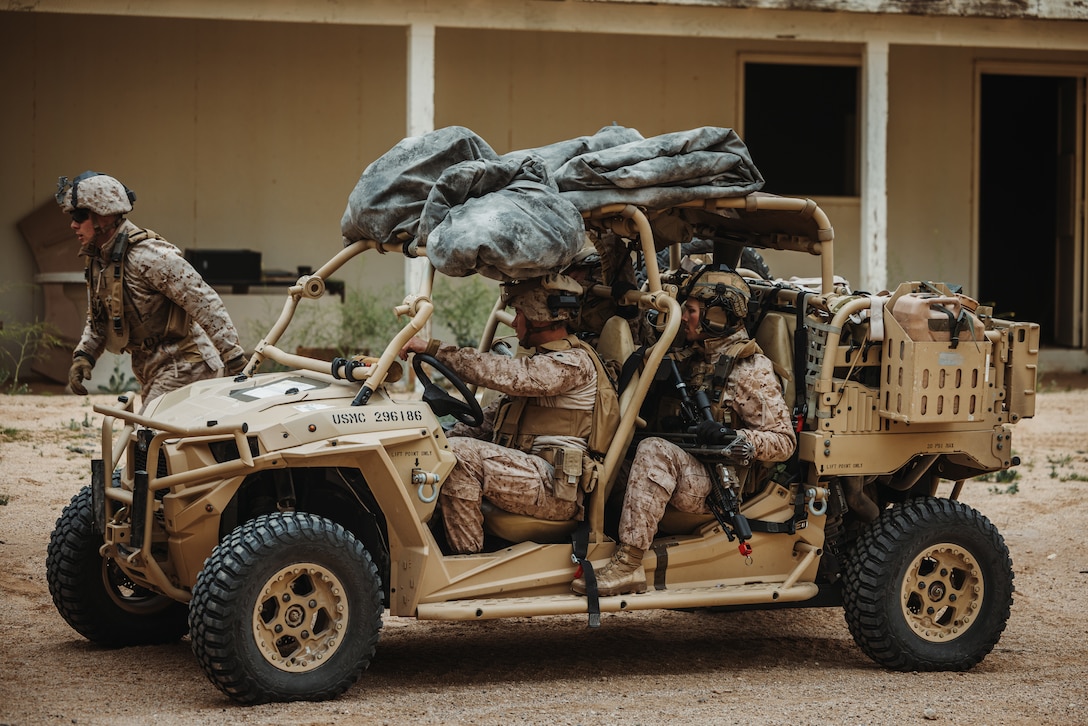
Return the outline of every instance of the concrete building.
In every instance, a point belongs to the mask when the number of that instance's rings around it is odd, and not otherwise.
[[[0,13],[0,85],[5,101],[0,123],[5,173],[0,178],[0,241],[9,255],[0,276],[0,316],[31,321],[51,304],[81,305],[75,249],[59,242],[44,256],[61,269],[46,270],[24,239],[28,225],[54,224],[50,207],[57,177],[94,169],[116,175],[139,195],[131,219],[189,250],[258,250],[264,269],[294,275],[299,266],[318,266],[340,249],[339,219],[362,168],[403,137],[454,124],[472,128],[500,153],[594,132],[607,123],[634,127],[647,136],[706,125],[737,128],[767,180],[766,191],[815,198],[836,225],[837,269],[858,289],[876,291],[908,278],[954,282],[1001,313],[1042,323],[1043,369],[1088,369],[1085,154],[1088,5],[1074,0],[842,0],[522,0],[329,2],[325,0],[42,0],[8,3]],[[347,289],[372,289],[411,274],[394,255],[348,271]],[[809,270],[783,269],[769,259],[776,275],[811,274]],[[256,341],[241,321],[244,343]]]

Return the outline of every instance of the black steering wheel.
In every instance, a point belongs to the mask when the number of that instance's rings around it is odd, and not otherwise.
[[[434,356],[423,353],[416,353],[413,358],[413,369],[424,387],[422,398],[436,416],[451,415],[460,422],[470,426],[480,426],[484,419],[482,407],[465,383],[446,366],[437,360]],[[455,388],[463,396],[464,400],[454,397],[441,387],[433,383],[422,367],[424,363],[443,375]]]

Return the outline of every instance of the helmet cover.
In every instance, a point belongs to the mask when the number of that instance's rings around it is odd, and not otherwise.
[[[702,326],[710,332],[721,333],[729,329],[732,325],[746,317],[751,293],[748,285],[740,275],[725,265],[703,265],[692,277],[684,289],[682,299],[690,297],[702,301],[705,307],[702,319]]]
[[[550,274],[543,277],[520,282],[503,284],[503,295],[506,303],[522,313],[526,319],[536,322],[554,322],[571,320],[577,316],[581,303],[583,288],[576,280],[564,274]]]
[[[77,176],[70,183],[67,177],[59,177],[58,188],[55,197],[64,212],[70,213],[76,209],[84,209],[102,215],[126,214],[132,211],[136,195],[114,177],[92,171],[87,171]]]

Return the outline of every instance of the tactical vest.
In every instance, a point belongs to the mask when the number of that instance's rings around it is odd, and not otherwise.
[[[151,230],[140,229],[130,235],[123,230],[118,233],[107,259],[88,255],[85,264],[85,275],[91,319],[105,330],[107,351],[116,354],[130,352],[136,348],[151,350],[164,342],[178,341],[188,336],[191,323],[188,313],[180,306],[169,300],[154,313],[142,317],[137,310],[136,320],[128,320],[125,315],[126,301],[129,308],[136,310],[129,299],[124,283],[124,269],[128,251],[132,246],[150,238],[164,239]],[[95,284],[101,279],[109,284]]]
[[[730,344],[722,353],[714,366],[709,383],[709,395],[715,420],[734,428],[740,424],[731,406],[726,405],[725,396],[728,378],[737,361],[751,356],[762,351],[754,339],[746,339]]]
[[[575,336],[569,336],[558,341],[541,345],[544,350],[567,350],[578,347],[588,352],[598,374],[593,410],[579,410],[540,406],[533,399],[522,397],[506,401],[497,415],[495,429],[495,442],[528,452],[537,436],[566,436],[586,439],[589,452],[600,457],[606,452],[618,426],[620,418],[618,397],[611,379],[595,350]]]
[[[754,339],[743,339],[728,345],[714,364],[695,359],[695,349],[687,348],[675,355],[681,370],[681,376],[691,391],[706,390],[715,420],[735,429],[739,424],[735,413],[725,400],[726,384],[737,361],[751,356],[762,351]],[[676,417],[680,410],[679,400],[673,398],[663,398],[657,420],[661,421]]]

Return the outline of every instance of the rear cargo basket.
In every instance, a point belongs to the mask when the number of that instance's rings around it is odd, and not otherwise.
[[[903,327],[891,314],[884,317],[885,335],[881,377],[879,414],[885,418],[908,423],[951,422],[969,422],[981,420],[992,414],[993,382],[989,368],[991,361],[991,344],[984,336],[981,340],[961,339],[955,347],[947,341],[914,341],[908,336]]]

